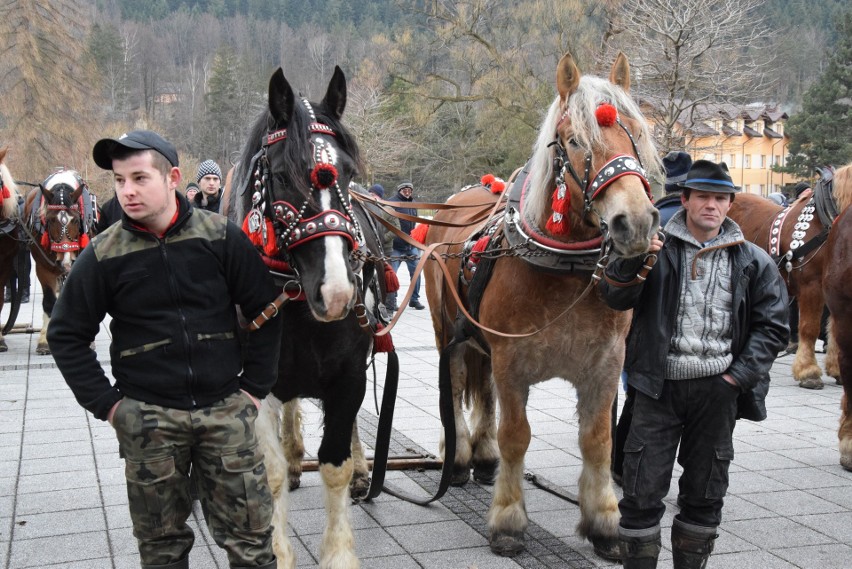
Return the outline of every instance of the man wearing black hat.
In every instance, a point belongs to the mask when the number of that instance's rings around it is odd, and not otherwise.
[[[665,243],[658,237],[652,240],[650,252],[658,257],[646,279],[635,278],[646,261],[645,257],[614,259],[607,268],[599,290],[611,308],[634,311],[624,365],[629,385],[636,390],[634,416],[625,446],[619,539],[625,569],[655,568],[661,545],[660,528],[676,456],[684,471],[679,480],[679,513],[675,516],[671,532],[674,569],[700,569],[705,567],[717,534],[733,451],[732,433],[737,419],[763,420],[766,416],[764,400],[768,389],[769,369],[788,338],[787,293],[776,266],[765,252],[745,239],[739,227],[726,215],[739,188],[734,185],[725,165],[699,159],[692,166],[682,186],[681,209],[666,225]]]
[[[47,334],[53,357],[78,402],[98,419],[109,421],[115,429],[125,468],[130,513],[143,569],[188,569],[188,556],[195,537],[186,522],[191,511],[189,473],[192,468],[212,538],[227,551],[231,567],[275,568],[276,562],[271,543],[271,495],[254,429],[260,403],[276,381],[281,319],[273,319],[241,344],[234,305],[253,318],[278,295],[269,273],[242,230],[221,216],[193,208],[176,189],[182,179],[175,148],[153,131],[132,131],[116,139],[101,139],[93,148],[96,165],[113,172],[116,196],[123,212],[121,220],[106,229],[79,256],[56,305]],[[112,384],[90,347],[106,315],[110,314]]]
[[[660,212],[660,226],[664,227],[676,211],[680,209],[681,205],[680,197],[682,188],[681,185],[686,179],[689,170],[692,165],[692,158],[688,153],[680,151],[676,152],[673,151],[668,153],[663,159],[663,163],[666,174],[664,189],[665,193],[664,197],[657,201],[655,205]]]
[[[811,187],[811,184],[805,181],[802,181],[797,183],[794,187],[794,200],[805,199],[809,199],[813,195],[813,191]]]
[[[393,239],[392,261],[393,271],[397,271],[404,259],[410,277],[414,275],[418,260],[419,250],[398,236]],[[404,181],[397,186],[396,201],[407,202],[413,202],[413,184],[409,181]],[[419,296],[421,279],[419,274],[414,282],[409,285],[413,288],[412,295],[409,301],[409,306],[417,310],[422,310],[426,307],[420,302]],[[415,222],[400,218],[400,229],[409,236],[415,226]],[[388,293],[388,309],[396,310],[397,292]],[[418,211],[414,208],[396,207],[398,212],[412,216],[416,216]]]

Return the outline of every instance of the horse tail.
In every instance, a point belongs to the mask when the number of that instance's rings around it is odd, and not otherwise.
[[[467,373],[467,381],[463,396],[464,400],[464,405],[468,408],[481,405],[494,396],[491,387],[491,371],[490,358],[477,349],[469,347],[465,351],[464,360]]]

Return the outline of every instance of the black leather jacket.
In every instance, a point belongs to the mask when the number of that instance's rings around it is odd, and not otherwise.
[[[768,254],[748,241],[729,245],[732,257],[734,281],[733,286],[732,350],[733,360],[727,372],[736,380],[741,390],[738,417],[758,421],[766,418],[765,399],[769,386],[769,371],[779,351],[787,345],[789,334],[787,292],[779,273]],[[608,306],[618,310],[634,309],[631,329],[628,335],[624,367],[630,385],[649,396],[658,399],[661,395],[665,380],[663,373],[677,314],[682,279],[681,260],[685,244],[677,238],[670,238],[665,241],[656,263],[645,282],[622,287],[615,286],[603,278],[598,288]],[[606,269],[606,276],[613,281],[627,283],[633,280],[643,262],[643,257],[613,260]]]

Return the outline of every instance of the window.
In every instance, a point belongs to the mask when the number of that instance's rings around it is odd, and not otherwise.
[[[760,159],[759,163],[761,169],[766,169],[767,165],[766,160],[767,159],[766,155],[761,154],[759,158]]]
[[[747,169],[751,168],[751,156],[747,154],[744,154],[743,157],[743,166],[742,164],[743,169]]]

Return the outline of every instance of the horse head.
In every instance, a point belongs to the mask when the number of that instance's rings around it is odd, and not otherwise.
[[[5,163],[5,160],[8,150],[7,146],[0,148],[0,219],[14,219],[18,217],[18,199],[19,193],[14,179]]]
[[[77,255],[88,243],[88,234],[85,226],[82,195],[87,186],[77,171],[69,170],[61,170],[49,176],[41,185],[41,192],[44,198],[41,212],[44,229],[41,245],[44,250],[51,251],[57,264],[61,266],[65,272],[69,272]]]
[[[629,65],[626,57],[619,52],[608,79],[582,75],[570,54],[565,54],[559,62],[556,75],[558,95],[551,105],[539,134],[532,159],[528,216],[541,230],[562,241],[591,241],[602,235],[620,256],[635,256],[646,252],[659,224],[659,215],[652,203],[647,171],[659,176],[661,163],[654,147],[647,123],[629,93]]]
[[[336,66],[323,100],[317,104],[296,96],[280,68],[272,75],[269,84],[269,104],[254,127],[239,165],[246,171],[236,178],[252,180],[234,215],[244,216],[243,229],[260,249],[273,269],[282,261],[300,282],[302,291],[315,318],[323,322],[345,318],[356,301],[356,275],[350,263],[350,253],[364,242],[361,227],[353,216],[348,189],[360,166],[360,154],[354,139],[340,122],[346,103],[346,82],[343,72]]]

